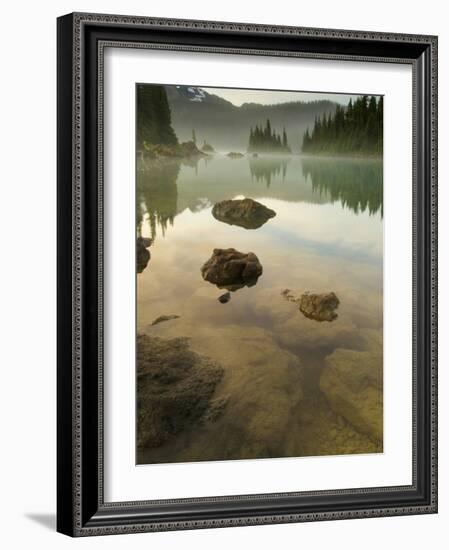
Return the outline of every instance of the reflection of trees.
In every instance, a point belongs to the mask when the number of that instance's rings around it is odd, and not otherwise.
[[[156,161],[146,165],[144,169],[137,172],[137,230],[140,234],[140,229],[143,219],[143,214],[148,213],[152,239],[156,238],[156,226],[159,224],[164,235],[168,224],[173,225],[174,218],[177,212],[177,200],[178,194],[176,181],[180,170],[180,163],[175,161],[170,163]]]
[[[270,187],[272,180],[281,177],[283,182],[286,175],[288,159],[275,159],[271,157],[269,158],[253,158],[249,159],[249,166],[252,180],[265,183],[267,187]]]
[[[315,159],[303,159],[302,166],[303,173],[305,178],[310,177],[313,191],[319,194],[327,194],[332,202],[339,201],[343,207],[348,207],[356,213],[367,211],[372,215],[380,210],[383,217],[383,175],[381,162],[357,162],[340,160],[336,163],[330,160],[313,158]]]

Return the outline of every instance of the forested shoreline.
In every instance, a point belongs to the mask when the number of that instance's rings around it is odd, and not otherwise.
[[[347,107],[337,106],[334,114],[324,115],[315,118],[314,126],[312,130],[307,129],[303,138],[302,153],[366,154],[374,156],[381,155],[383,150],[383,96],[378,99],[374,96],[362,96],[354,101],[350,100]]]
[[[316,116],[313,123],[308,126],[303,134],[301,153],[308,154],[363,156],[381,156],[383,151],[383,98],[374,96],[359,96],[356,100],[351,99],[347,106],[336,105],[335,109]],[[159,85],[137,85],[137,108],[139,115],[137,119],[137,149],[162,154],[190,156],[196,154],[215,153],[215,148],[209,145],[208,136],[202,136],[205,149],[198,149],[196,145],[196,130],[191,130],[192,140],[181,143],[172,123],[171,106],[168,99],[166,87]],[[264,124],[257,124],[250,127],[246,150],[248,154],[269,153],[293,154],[290,145],[285,126],[280,132],[273,127],[271,119],[267,118]],[[166,147],[162,151],[161,146]]]

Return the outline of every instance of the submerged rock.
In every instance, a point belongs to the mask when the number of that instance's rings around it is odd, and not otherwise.
[[[231,298],[231,296],[230,292],[227,292],[219,296],[218,301],[223,304],[229,302]]]
[[[223,375],[223,368],[209,359],[194,352],[189,348],[188,338],[175,338],[167,340],[157,337],[150,337],[146,335],[137,335],[137,394],[138,402],[137,443],[140,448],[152,448],[160,446],[170,438],[186,429],[200,424],[209,418],[215,420],[223,410],[225,403],[212,401],[215,390]]]
[[[151,246],[152,240],[148,238],[138,237],[136,243],[136,265],[138,273],[142,273],[147,266],[150,260],[151,256],[150,251],[146,249]]]
[[[201,268],[203,279],[215,285],[219,288],[226,288],[227,290],[234,291],[245,286],[254,286],[263,270],[261,265],[256,255],[253,252],[245,253],[240,252],[232,248],[226,249],[214,249],[212,256]]]
[[[306,292],[301,297],[299,304],[300,311],[308,318],[318,321],[334,321],[339,315],[334,311],[338,308],[340,301],[334,292],[319,294],[314,294]]]
[[[162,315],[156,318],[151,324],[151,325],[155,325],[160,323],[176,319],[177,319],[181,316],[174,314],[170,314],[172,315]]]
[[[215,204],[212,210],[212,214],[217,220],[231,225],[235,225],[249,229],[256,229],[262,226],[270,219],[276,216],[276,212],[268,208],[262,204],[250,198],[244,198],[246,199],[224,200]]]
[[[241,324],[224,324],[198,323],[197,319],[185,318],[182,333],[189,337],[189,347],[201,356],[211,358],[225,370],[222,380],[217,386],[203,416],[191,430],[173,436],[162,448],[140,449],[138,463],[173,462],[186,462],[210,460],[251,459],[285,456],[285,444],[292,439],[292,426],[304,398],[303,369],[299,357],[278,346],[271,331],[247,324],[243,329]],[[176,338],[179,331],[174,323],[164,323],[151,329],[165,338]],[[296,449],[290,456],[298,456]],[[205,300],[205,309],[209,306]],[[301,440],[301,433],[296,437]]]
[[[382,447],[383,429],[383,385],[382,380],[383,362],[382,353],[378,351],[358,351],[346,349],[337,349],[325,359],[326,365],[321,374],[320,381],[320,388],[325,395],[333,411],[342,417],[358,431],[368,436]]]
[[[338,308],[340,301],[334,292],[317,294],[306,292],[301,295],[298,299],[290,289],[285,289],[281,291],[281,295],[288,301],[298,304],[300,310],[304,315],[306,317],[318,321],[334,321],[339,315],[334,311]]]
[[[229,397],[224,397],[222,398],[214,399],[210,404],[206,413],[202,419],[206,422],[215,422],[222,414],[229,400]]]

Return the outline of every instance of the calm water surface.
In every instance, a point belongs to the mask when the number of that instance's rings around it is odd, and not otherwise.
[[[375,452],[382,450],[332,411],[319,387],[319,378],[327,356],[338,348],[381,351],[382,347],[382,272],[383,244],[382,161],[366,159],[335,159],[316,157],[266,157],[233,159],[218,155],[192,163],[139,161],[137,177],[137,214],[139,235],[153,238],[150,263],[137,278],[138,332],[165,338],[190,337],[192,349],[215,360],[225,368],[225,375],[215,393],[229,401],[219,421],[183,433],[156,449],[139,451],[138,463]],[[254,252],[263,266],[263,273],[255,286],[233,292],[230,302],[223,304],[216,299],[224,292],[201,278],[200,268],[216,248],[230,248],[245,252]],[[212,207],[219,200],[251,197],[277,212],[276,216],[259,229],[249,230],[217,221],[211,214]],[[294,304],[285,300],[280,293],[287,288],[299,296],[304,292],[335,292],[340,300],[337,320],[321,323],[305,318]],[[178,319],[154,325],[150,324],[160,315],[179,315]]]

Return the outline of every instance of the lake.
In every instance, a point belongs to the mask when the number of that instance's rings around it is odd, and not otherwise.
[[[137,275],[137,333],[164,339],[187,338],[191,350],[221,366],[224,373],[213,396],[222,406],[216,418],[189,426],[155,448],[138,448],[137,463],[177,462],[381,452],[382,392],[383,260],[383,173],[382,160],[293,156],[268,156],[232,158],[219,154],[187,162],[139,159],[137,169],[137,208],[138,236],[152,238],[150,263]],[[226,304],[217,300],[225,291],[202,279],[201,268],[216,248],[231,248],[256,254],[264,270],[255,285],[234,291]],[[210,210],[220,200],[250,197],[276,212],[276,216],[257,229],[247,229],[216,220]],[[297,298],[305,291],[316,293],[334,292],[340,301],[336,320],[320,322],[304,317],[295,302],[284,298],[286,288]],[[152,325],[159,316],[178,317]]]

